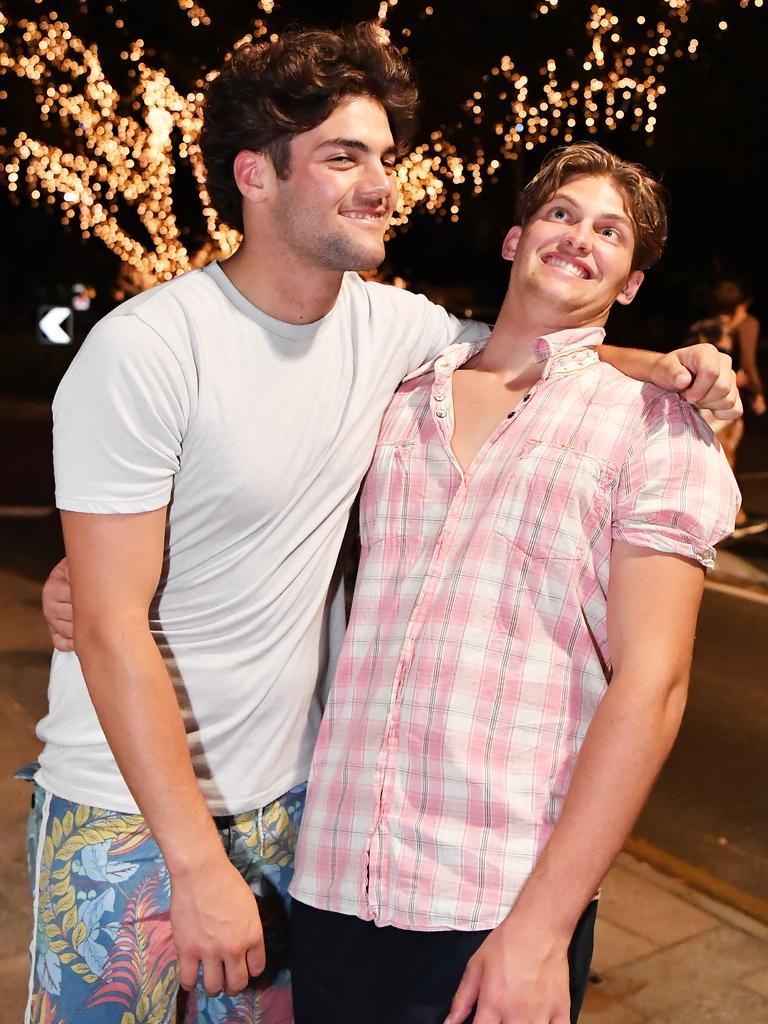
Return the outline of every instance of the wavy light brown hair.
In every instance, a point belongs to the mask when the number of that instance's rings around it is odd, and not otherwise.
[[[627,212],[633,223],[635,231],[635,244],[631,269],[645,269],[655,264],[661,256],[667,239],[668,229],[666,190],[644,167],[621,159],[594,143],[581,143],[554,149],[545,159],[539,171],[519,195],[516,206],[516,218],[524,226],[542,205],[550,200],[563,183],[576,175],[587,174],[607,177],[623,195]]]
[[[385,110],[397,148],[403,150],[411,140],[415,129],[418,94],[412,70],[398,49],[387,42],[386,35],[376,23],[365,22],[336,31],[298,28],[285,32],[275,43],[246,44],[237,49],[208,87],[204,107],[204,124],[200,141],[207,172],[207,188],[215,209],[226,223],[243,231],[242,198],[234,179],[233,164],[237,153],[245,149],[267,154],[282,179],[290,175],[290,142],[296,135],[311,130],[326,120],[345,97],[366,96],[378,101]]]

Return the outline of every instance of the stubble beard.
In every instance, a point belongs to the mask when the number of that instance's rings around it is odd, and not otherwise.
[[[384,259],[385,251],[383,237],[377,243],[374,239],[368,244],[352,239],[342,230],[317,231],[308,224],[308,218],[288,201],[278,203],[272,212],[278,238],[303,261],[324,270],[336,272],[368,270],[378,267]]]

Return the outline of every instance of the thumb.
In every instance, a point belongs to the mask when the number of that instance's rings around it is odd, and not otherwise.
[[[676,353],[666,354],[658,363],[655,384],[667,390],[682,391],[689,387],[693,380],[693,375],[680,360]]]
[[[481,970],[476,968],[470,963],[465,971],[458,988],[453,998],[448,1016],[443,1024],[462,1024],[466,1021],[479,997]]]

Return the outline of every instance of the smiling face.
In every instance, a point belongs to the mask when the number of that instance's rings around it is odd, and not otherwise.
[[[312,267],[331,271],[362,270],[378,266],[385,257],[384,236],[396,202],[395,174],[396,150],[386,113],[378,102],[368,97],[348,97],[343,100],[328,118],[317,127],[294,138],[290,146],[290,171],[286,179],[274,179],[268,206],[272,232],[276,241],[302,262]]]
[[[581,174],[567,179],[549,200],[539,208],[525,225],[512,228],[505,239],[503,255],[514,261],[510,287],[527,308],[541,302],[545,322],[553,316],[565,327],[603,325],[614,302],[630,303],[644,278],[641,270],[631,270],[636,239],[634,225],[627,213],[624,196],[607,176]]]

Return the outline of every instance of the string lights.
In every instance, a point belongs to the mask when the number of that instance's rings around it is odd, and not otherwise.
[[[187,93],[178,92],[163,69],[153,64],[143,38],[132,39],[118,55],[130,88],[118,90],[109,79],[96,46],[85,42],[55,10],[13,23],[0,10],[0,75],[25,79],[33,88],[40,130],[20,131],[11,139],[0,128],[0,179],[11,196],[58,209],[63,223],[77,227],[85,238],[96,237],[146,281],[161,280],[208,261],[214,252],[227,256],[238,245],[238,233],[219,223],[205,188],[205,174],[198,144],[204,81]],[[552,140],[571,141],[576,137],[621,127],[652,136],[667,89],[663,78],[671,60],[696,59],[702,43],[691,27],[692,15],[703,0],[658,0],[652,13],[622,17],[604,4],[591,3],[586,12],[583,56],[551,56],[538,67],[521,66],[509,53],[501,55],[464,103],[454,126],[436,129],[403,158],[397,170],[401,194],[392,226],[405,226],[416,208],[458,221],[463,196],[496,181],[502,163]],[[210,239],[190,252],[174,211],[174,180],[180,163],[190,167]],[[276,6],[274,0],[259,0],[260,15],[236,45],[278,36],[266,22]],[[194,28],[211,26],[211,17],[196,0],[175,0]],[[402,44],[440,14],[438,8],[421,4],[413,27],[401,28]],[[534,18],[559,16],[559,0],[536,0],[531,13]],[[385,24],[399,0],[381,0],[373,13]],[[707,5],[715,32],[725,32],[729,26]],[[739,8],[762,8],[764,0],[739,0]],[[0,88],[0,105],[8,94]]]

